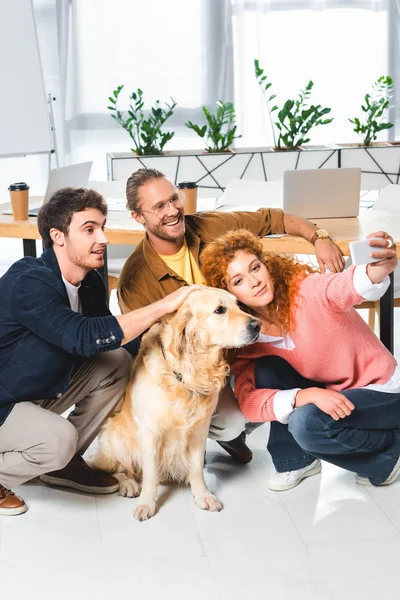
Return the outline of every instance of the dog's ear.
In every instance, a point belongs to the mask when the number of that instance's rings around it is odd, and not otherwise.
[[[169,322],[173,329],[170,349],[174,356],[178,358],[186,351],[187,339],[187,329],[190,323],[192,316],[192,314],[188,306],[182,306],[171,318]]]

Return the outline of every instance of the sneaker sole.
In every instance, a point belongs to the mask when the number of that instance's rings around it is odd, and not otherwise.
[[[109,494],[117,492],[119,489],[119,483],[112,486],[105,487],[101,487],[89,486],[81,484],[68,480],[58,478],[46,475],[43,475],[39,477],[41,481],[47,484],[59,487],[63,487],[73,489],[85,493],[101,495],[102,494]]]
[[[360,477],[356,475],[355,479],[358,484],[368,486],[378,487],[383,486],[390,485],[395,482],[395,480],[399,477],[400,473],[400,463],[395,471],[387,480],[376,486],[373,486],[368,478]]]
[[[0,515],[5,516],[14,516],[22,514],[26,512],[27,511],[27,507],[25,504],[24,506],[15,508],[13,509],[0,508]]]
[[[286,491],[292,489],[296,487],[306,478],[317,474],[321,472],[321,463],[320,463],[314,467],[308,471],[307,471],[297,480],[293,483],[285,486],[280,486],[276,485],[276,486],[268,484],[267,485],[270,490],[279,492],[280,491]]]

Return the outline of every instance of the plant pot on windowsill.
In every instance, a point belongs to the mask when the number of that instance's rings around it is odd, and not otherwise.
[[[362,168],[361,189],[366,190],[370,190],[381,189],[392,183],[399,184],[400,162],[400,142],[385,142],[375,143],[375,142],[367,146],[354,144],[339,144],[340,167],[345,168],[357,167]]]
[[[197,182],[200,196],[204,197],[221,196],[228,183],[233,179],[262,180],[282,180],[284,170],[299,169],[338,168],[338,150],[328,146],[324,147],[318,146],[280,152],[272,148],[263,147],[247,148],[235,148],[225,152],[211,153],[201,150],[168,151],[156,156],[139,156],[132,153],[107,153],[108,179],[126,179],[135,171],[141,168],[155,168],[161,171],[175,183],[188,180]]]
[[[350,143],[340,143],[336,144],[337,147],[342,148],[371,148],[390,147],[394,145],[398,145],[400,143],[398,142],[379,141],[381,142],[371,142],[368,146],[363,143],[354,143],[356,142]]]

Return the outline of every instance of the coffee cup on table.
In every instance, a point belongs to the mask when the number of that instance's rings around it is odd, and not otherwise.
[[[196,182],[185,181],[178,184],[179,195],[180,194],[184,195],[185,198],[184,211],[185,214],[191,214],[196,213],[197,209],[197,199],[198,187]]]
[[[29,196],[29,185],[24,182],[11,183],[8,189],[10,196],[11,207],[14,220],[28,220]]]

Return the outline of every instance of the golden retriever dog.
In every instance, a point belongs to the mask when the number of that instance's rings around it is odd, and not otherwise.
[[[158,483],[172,481],[189,483],[196,503],[200,508],[212,511],[221,511],[222,504],[207,488],[203,476],[205,446],[211,418],[217,405],[219,391],[223,388],[229,369],[224,348],[240,347],[255,341],[259,335],[261,322],[238,308],[234,296],[223,290],[206,288],[191,293],[176,313],[166,316],[153,326],[143,338],[141,348],[132,368],[131,378],[121,410],[107,421],[100,435],[98,452],[94,460],[94,467],[113,473],[120,482],[120,495],[131,497],[140,496],[133,514],[140,522],[155,515]]]

